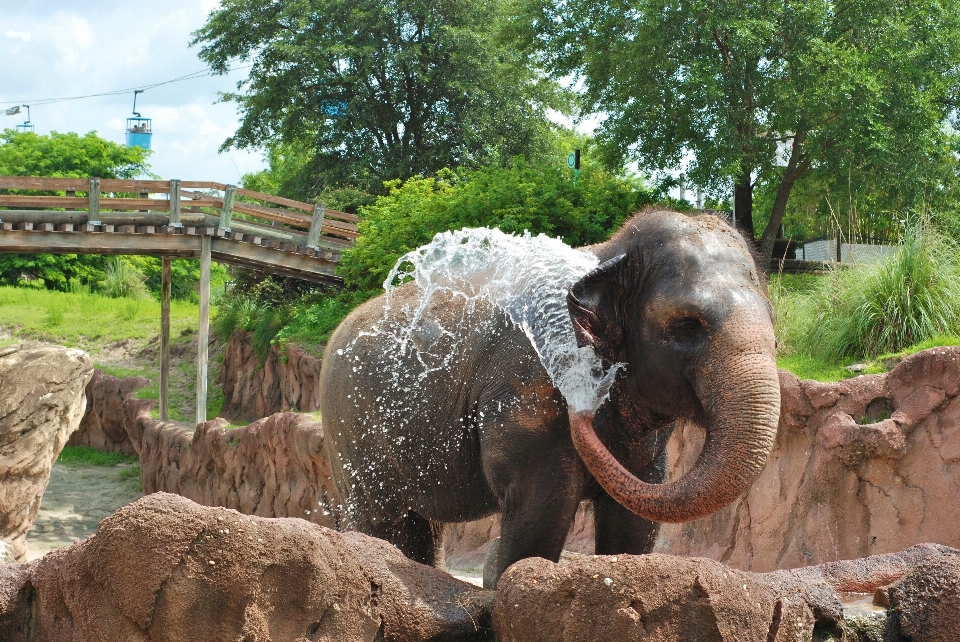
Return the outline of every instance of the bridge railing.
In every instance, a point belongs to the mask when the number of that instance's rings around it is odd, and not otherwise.
[[[89,224],[177,226],[185,225],[212,226],[314,248],[322,247],[338,251],[351,244],[358,234],[356,223],[361,219],[352,214],[221,183],[207,181],[157,180],[0,176],[0,190],[61,192],[55,195],[0,194],[0,221],[7,223]]]

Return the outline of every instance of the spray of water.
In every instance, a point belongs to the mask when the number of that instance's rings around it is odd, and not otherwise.
[[[589,252],[574,249],[559,240],[542,235],[534,237],[527,233],[521,236],[506,234],[497,229],[475,228],[437,234],[432,242],[401,257],[385,282],[389,309],[390,292],[401,283],[413,278],[419,287],[419,306],[399,338],[401,353],[410,339],[436,321],[425,317],[431,297],[444,290],[470,301],[485,298],[498,307],[526,334],[553,382],[563,395],[572,411],[595,411],[605,399],[615,377],[618,366],[606,369],[590,347],[578,348],[566,304],[566,293],[574,283],[598,265],[598,258]]]

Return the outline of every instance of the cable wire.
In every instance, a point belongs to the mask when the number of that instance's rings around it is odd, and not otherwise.
[[[32,107],[56,103],[90,98],[125,94],[135,90],[146,91],[164,85],[214,75],[220,75],[207,68],[177,78],[148,85],[144,85],[95,94],[67,97],[13,101],[0,101],[0,105],[15,104],[19,104],[24,105],[28,104]],[[248,69],[254,65],[247,65],[239,67],[228,67],[225,71],[231,71],[244,69]]]

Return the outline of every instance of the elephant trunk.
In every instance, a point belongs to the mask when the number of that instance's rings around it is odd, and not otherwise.
[[[780,387],[775,361],[768,351],[737,353],[734,358],[712,358],[694,385],[704,410],[707,436],[701,454],[692,469],[680,479],[664,484],[649,484],[638,479],[620,464],[598,438],[594,430],[591,413],[573,413],[570,417],[574,445],[590,472],[609,495],[637,515],[657,522],[681,522],[697,519],[719,510],[745,491],[761,472],[775,439],[780,409]]]

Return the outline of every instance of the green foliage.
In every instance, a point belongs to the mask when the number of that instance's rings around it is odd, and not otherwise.
[[[876,265],[860,265],[834,271],[808,292],[794,293],[772,290],[778,313],[778,339],[785,348],[794,352],[837,363],[846,358],[862,358],[885,353],[892,353],[939,336],[960,334],[960,253],[955,243],[925,228],[907,234],[903,244],[896,254]]]
[[[148,173],[147,157],[152,152],[139,147],[126,147],[101,138],[93,131],[81,137],[75,133],[63,133],[53,132],[49,135],[41,135],[31,132],[18,132],[12,129],[5,129],[0,135],[0,175],[22,176],[91,177],[129,179]]]
[[[90,447],[68,445],[63,448],[56,463],[78,466],[111,466],[119,464],[138,463],[138,458],[118,453],[101,451]]]
[[[620,178],[584,161],[580,182],[574,186],[570,171],[551,166],[533,166],[517,157],[509,168],[491,166],[472,172],[441,172],[431,177],[389,182],[389,193],[361,210],[360,234],[354,246],[344,252],[337,271],[352,288],[373,293],[382,291],[383,281],[400,256],[430,241],[437,232],[466,227],[497,227],[508,233],[532,232],[562,237],[567,243],[576,246],[604,241],[633,211],[652,200],[651,193],[640,180]]]
[[[505,0],[415,0],[404,2],[373,0],[297,0],[270,4],[259,0],[227,0],[211,13],[205,25],[194,34],[193,44],[201,45],[200,56],[221,74],[237,59],[253,62],[243,93],[227,94],[224,99],[237,102],[242,116],[241,126],[224,146],[255,147],[282,142],[283,170],[273,179],[302,197],[313,196],[329,185],[349,184],[377,192],[383,180],[430,174],[444,167],[500,161],[537,151],[548,128],[544,106],[563,106],[554,82],[544,81],[511,45],[496,39],[496,25],[502,20]]]
[[[112,257],[108,260],[104,280],[99,287],[103,294],[112,298],[124,297],[137,299],[149,296],[145,282],[145,274],[129,261],[125,261],[120,257]]]
[[[836,195],[852,173],[891,197],[915,210],[955,172],[941,171],[943,165],[955,164],[956,130],[944,123],[956,122],[960,85],[960,4],[932,0],[829,3],[816,0],[782,3],[730,0],[679,4],[662,0],[571,0],[559,3],[546,0],[517,0],[518,12],[511,24],[511,34],[522,39],[555,78],[575,75],[582,83],[581,108],[605,114],[598,137],[611,165],[630,155],[644,168],[676,171],[688,157],[685,174],[687,181],[717,195],[728,193],[732,181],[737,187],[738,220],[750,220],[753,184],[770,185],[763,247],[769,252],[794,183],[813,173]]]
[[[82,348],[93,342],[97,345],[130,339],[147,340],[158,336],[160,327],[160,303],[153,299],[134,300],[121,298],[115,299],[92,293],[78,294],[41,289],[0,287],[0,327],[15,329],[17,335]],[[171,305],[171,331],[174,337],[186,329],[195,329],[197,322],[197,304],[174,300]]]

